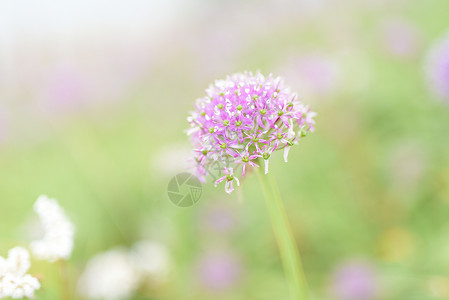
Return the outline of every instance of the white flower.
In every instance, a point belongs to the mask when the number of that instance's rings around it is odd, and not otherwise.
[[[75,232],[74,226],[67,217],[62,209],[59,205],[56,200],[47,198],[49,197],[43,195],[38,198],[34,206],[34,209],[39,216],[45,232],[43,239],[37,241],[33,241],[30,246],[33,253],[37,258],[53,262],[62,259],[68,259],[70,256],[73,248],[74,230]]]
[[[111,300],[127,299],[131,297],[137,289],[139,282],[139,276],[132,263],[129,255],[127,251],[122,249],[115,249],[99,254],[91,259],[88,263],[78,282],[78,289],[80,293],[87,298]]]
[[[30,267],[30,257],[28,252],[25,248],[17,247],[10,250],[9,251],[7,260],[0,256],[0,299],[10,297],[16,299],[27,297],[28,298],[34,298],[34,291],[40,288],[40,284],[37,279],[26,273]]]
[[[31,265],[29,252],[25,249],[21,247],[15,247],[8,252],[8,259],[4,261],[6,267],[4,270],[8,273],[19,276],[24,276],[29,269]]]
[[[166,280],[171,270],[172,266],[172,262],[171,257],[167,249],[163,244],[153,241],[146,240],[135,243],[130,253],[132,260],[135,265],[136,269],[141,272],[144,277],[149,279],[153,282],[160,283]]]
[[[157,242],[144,240],[136,243],[130,251],[122,248],[113,249],[95,256],[88,263],[78,282],[78,292],[86,298],[93,299],[117,300],[130,298],[135,292],[141,284],[148,280],[152,283],[160,284],[167,280],[169,274],[172,268],[172,260],[166,247],[162,244]]]

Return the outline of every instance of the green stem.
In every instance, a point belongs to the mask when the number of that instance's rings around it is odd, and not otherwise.
[[[62,260],[60,260],[56,263],[58,263],[59,276],[60,284],[61,284],[60,289],[62,290],[60,299],[69,300],[71,299],[70,292],[70,286],[68,276],[68,271],[66,262]]]
[[[309,298],[308,286],[302,266],[301,260],[289,222],[286,213],[277,185],[273,177],[269,174],[265,175],[262,167],[261,166],[257,172],[267,204],[267,208],[270,216],[275,237],[278,244],[283,265],[287,280],[289,285],[292,298],[290,299],[299,300],[305,300]]]

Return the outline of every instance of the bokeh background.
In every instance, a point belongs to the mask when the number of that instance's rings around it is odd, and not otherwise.
[[[279,184],[302,256],[314,299],[368,300],[381,299],[449,299],[449,102],[434,95],[425,74],[427,51],[449,30],[448,0],[342,0],[188,1],[184,0],[154,1],[104,1],[8,0],[0,2],[0,255],[4,257],[11,246],[26,245],[37,232],[32,205],[41,193],[58,199],[77,228],[75,248],[69,264],[71,289],[75,299],[84,299],[77,282],[91,256],[118,247],[130,247],[138,240],[152,240],[164,244],[174,264],[167,279],[145,283],[127,299],[289,299],[288,290],[257,177],[249,175],[237,192],[229,196],[210,182],[204,186],[201,201],[189,208],[178,208],[168,200],[166,189],[171,177],[186,169],[191,147],[185,133],[188,112],[210,83],[232,73],[246,70],[279,75],[318,113],[316,131],[291,150],[287,165],[279,153],[269,165]],[[37,299],[57,299],[60,291],[56,266],[35,260],[30,273],[39,275],[43,287],[37,294]]]

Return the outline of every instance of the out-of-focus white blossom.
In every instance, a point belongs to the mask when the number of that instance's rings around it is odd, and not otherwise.
[[[3,260],[3,268],[0,267],[0,272],[2,270],[8,273],[20,276],[24,276],[29,269],[31,265],[29,252],[25,249],[21,247],[15,247],[8,252],[8,258]]]
[[[30,267],[30,255],[26,249],[19,247],[15,247],[9,251],[7,259],[0,257],[0,299],[10,297],[15,299],[24,298],[34,298],[34,292],[41,287],[38,280],[30,275],[26,274]]]
[[[172,261],[168,251],[166,247],[162,244],[154,241],[145,240],[136,243],[133,247],[130,253],[133,262],[136,268],[141,274],[144,278],[156,283],[160,283],[166,280],[171,270],[172,266]]]
[[[97,299],[114,300],[127,299],[131,297],[141,285],[149,283],[154,284],[160,284],[167,280],[172,268],[172,259],[165,245],[154,241],[144,240],[136,243],[129,251],[122,248],[116,248],[94,256],[88,263],[78,282],[78,290],[81,295],[89,299]]]
[[[51,199],[44,195],[38,198],[34,206],[34,209],[39,216],[45,232],[44,236],[41,240],[33,241],[30,246],[33,254],[38,258],[52,262],[62,259],[67,259],[70,257],[73,247],[74,241],[74,226],[67,217],[63,209],[59,205],[55,199]]]
[[[78,285],[79,293],[85,297],[91,299],[117,300],[130,298],[138,287],[139,281],[139,275],[135,268],[127,251],[123,249],[113,249],[97,255],[90,260],[79,280]]]

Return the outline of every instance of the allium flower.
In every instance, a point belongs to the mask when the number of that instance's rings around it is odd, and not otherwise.
[[[225,189],[225,190],[227,193],[231,193],[234,189],[233,184],[234,179],[239,187],[240,184],[239,181],[237,177],[234,177],[234,173],[233,168],[224,168],[223,172],[225,175],[217,180],[215,184],[216,187],[221,181],[226,180]],[[244,169],[242,173],[243,175],[244,173]]]
[[[204,183],[208,168],[218,162],[222,163],[222,171],[225,175],[217,180],[216,184],[225,181],[226,192],[231,193],[234,188],[233,182],[240,183],[235,173],[241,165],[244,178],[247,165],[258,166],[263,159],[265,165],[265,172],[268,173],[268,164],[271,154],[276,150],[284,150],[285,162],[291,146],[313,129],[315,113],[296,99],[296,94],[291,93],[289,88],[284,85],[281,78],[270,75],[266,77],[259,73],[253,74],[248,72],[231,75],[224,80],[218,80],[206,90],[206,96],[197,100],[195,110],[188,118],[190,128],[187,132],[192,138],[192,142],[195,148],[196,174]]]
[[[430,50],[427,57],[426,73],[431,90],[439,97],[448,101],[449,101],[449,32],[444,37],[435,44]]]
[[[43,239],[32,242],[30,246],[33,254],[38,258],[52,262],[62,259],[67,259],[70,257],[73,247],[74,241],[74,226],[67,217],[63,210],[59,205],[56,200],[47,198],[49,197],[43,195],[38,198],[34,206],[34,209],[39,216],[45,232]]]
[[[122,249],[114,249],[97,255],[90,260],[79,280],[78,285],[78,289],[81,294],[87,298],[92,299],[102,299],[111,300],[128,299],[133,295],[138,287],[139,282],[139,278],[131,259],[127,251]]]
[[[214,252],[208,254],[200,260],[198,269],[199,273],[199,278],[203,286],[211,290],[222,290],[227,289],[238,283],[239,280],[242,274],[242,267],[239,260],[232,253],[222,252]]]
[[[15,247],[9,251],[7,260],[0,256],[0,299],[10,297],[15,299],[24,298],[34,298],[34,292],[40,288],[40,284],[38,280],[30,275],[26,274],[30,267],[30,255],[26,249],[19,247]]]
[[[302,95],[319,96],[325,96],[336,90],[342,77],[342,71],[340,65],[336,59],[328,55],[321,53],[311,53],[289,58],[281,68],[281,71],[289,82],[300,82],[299,90]]]
[[[58,67],[53,70],[52,71],[47,80],[43,85],[47,86],[42,89],[41,97],[46,110],[47,109],[54,112],[76,110],[82,107],[84,103],[89,97],[89,80],[86,80],[84,74],[75,68],[67,65],[68,66]]]
[[[363,262],[353,261],[342,264],[335,272],[333,282],[332,290],[334,294],[338,299],[347,300],[366,300],[375,299],[378,292],[378,284],[374,268]]]
[[[419,49],[420,43],[420,35],[419,31],[414,24],[406,20],[396,18],[394,19],[388,19],[383,21],[380,28],[381,32],[383,45],[386,51],[393,56],[400,58],[405,58],[405,59],[414,57],[417,53]]]

